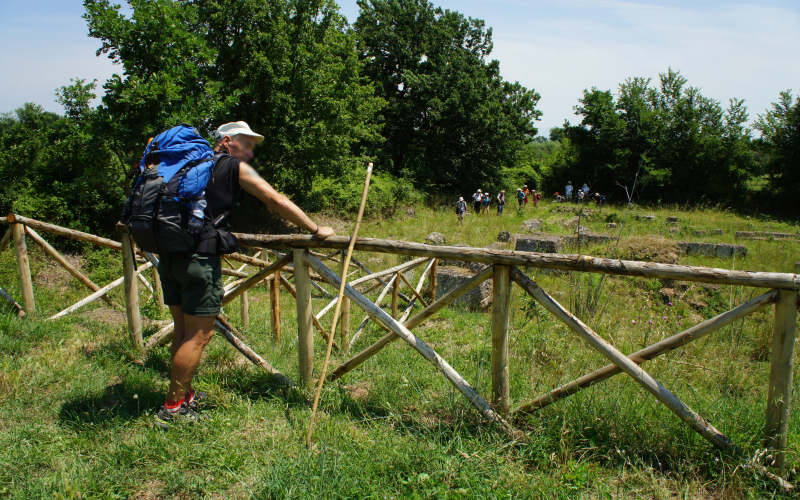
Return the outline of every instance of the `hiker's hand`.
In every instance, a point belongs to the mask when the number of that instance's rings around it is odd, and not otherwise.
[[[317,231],[313,234],[314,238],[325,239],[335,234],[334,230],[328,226],[318,226]]]

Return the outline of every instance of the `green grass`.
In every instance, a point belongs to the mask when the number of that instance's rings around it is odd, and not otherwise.
[[[109,313],[101,302],[55,323],[43,320],[86,293],[52,266],[36,248],[30,247],[38,316],[20,321],[0,304],[0,496],[15,498],[284,498],[293,497],[352,498],[465,498],[688,497],[757,498],[781,495],[775,484],[741,465],[746,459],[720,454],[626,376],[617,376],[538,412],[520,424],[532,436],[529,444],[511,444],[499,431],[482,423],[475,409],[409,346],[396,342],[336,383],[326,385],[315,432],[316,449],[309,451],[302,445],[311,410],[300,393],[283,390],[218,337],[210,344],[195,385],[210,392],[214,405],[200,424],[177,426],[166,433],[152,427],[152,416],[167,391],[168,348],[157,348],[142,366],[133,363],[123,316]],[[648,371],[753,456],[760,447],[765,408],[772,310],[768,309],[644,365]],[[670,305],[661,297],[662,281],[530,272],[548,292],[580,313],[581,318],[626,353],[633,351],[743,301],[759,290],[692,285]],[[512,297],[510,360],[512,398],[515,405],[604,364],[604,360],[515,287]],[[360,235],[419,241],[432,231],[444,233],[449,243],[488,246],[502,229],[518,233],[522,219],[540,217],[547,232],[570,233],[563,221],[572,217],[546,204],[520,215],[510,206],[504,217],[469,217],[460,228],[452,210],[416,208],[416,215],[365,222]],[[623,239],[652,234],[684,240],[734,241],[733,230],[799,231],[786,222],[753,220],[717,210],[637,209],[608,208],[581,223],[600,233],[610,213],[624,220]],[[491,393],[490,315],[453,308],[440,313],[415,331],[487,398]],[[250,293],[250,328],[242,331],[249,345],[290,377],[297,380],[295,303],[287,293],[281,294],[284,338],[278,345],[271,341],[267,288],[261,287]],[[681,258],[681,263],[754,270],[793,271],[800,242],[745,241],[750,253],[743,259]],[[106,283],[121,273],[121,265],[109,251],[86,254],[82,267],[97,283]],[[0,285],[20,298],[12,252],[0,253]],[[795,411],[790,422],[789,480],[796,480],[800,419]],[[401,262],[397,255],[357,254],[373,270]],[[357,352],[383,334],[372,324],[352,349]],[[722,228],[723,236],[698,238],[690,235],[693,228]],[[683,233],[670,234],[664,216],[679,215]],[[142,292],[143,312],[149,318],[164,317]],[[600,255],[615,255],[612,244],[575,250]],[[600,289],[596,308],[585,307],[584,294]],[[657,215],[657,222],[634,221],[635,213]],[[318,374],[324,346],[318,337],[315,348]],[[364,316],[353,306],[353,329]],[[235,321],[238,300],[226,309]],[[317,311],[327,300],[317,296],[313,304]],[[334,352],[333,367],[347,355]],[[148,322],[146,335],[158,328]]]

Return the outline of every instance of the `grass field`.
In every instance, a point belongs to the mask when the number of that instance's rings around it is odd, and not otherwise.
[[[721,454],[625,375],[617,376],[538,412],[519,424],[532,437],[529,444],[510,443],[499,431],[482,423],[476,411],[430,364],[402,342],[396,342],[323,392],[313,451],[302,444],[311,411],[300,392],[283,390],[218,337],[210,345],[195,384],[210,393],[213,403],[197,425],[178,425],[166,433],[153,427],[153,413],[163,401],[168,381],[169,349],[157,348],[142,365],[134,364],[122,313],[110,310],[101,301],[57,322],[42,320],[86,294],[29,241],[38,317],[19,321],[3,303],[0,310],[0,496],[12,498],[504,498],[766,498],[784,495],[776,484],[744,464],[762,448],[772,316],[772,307],[644,365],[648,371],[745,450],[744,458]],[[529,271],[543,287],[624,352],[634,351],[755,296],[763,290],[670,283],[649,279]],[[569,250],[607,256],[671,258],[671,240],[734,242],[734,230],[799,232],[797,226],[785,222],[747,218],[714,209],[693,210],[606,207],[579,222],[597,232],[622,231],[622,242]],[[607,363],[515,287],[512,297],[510,360],[512,398],[515,405]],[[510,204],[504,217],[471,215],[458,227],[453,210],[417,207],[415,213],[365,222],[360,235],[418,241],[434,230],[445,234],[448,244],[489,246],[501,231],[520,232],[521,221],[538,216],[547,232],[566,234],[574,231],[575,215],[556,205],[544,204],[520,214]],[[486,398],[491,394],[490,315],[451,307],[415,330]],[[277,346],[270,338],[268,290],[261,286],[250,294],[250,328],[242,330],[248,344],[292,379],[297,379],[295,303],[287,293],[281,294],[284,338]],[[800,241],[738,241],[749,248],[746,258],[680,257],[680,263],[740,269],[794,272]],[[96,283],[106,283],[121,275],[121,263],[111,251],[88,251],[74,260]],[[790,422],[788,480],[795,481],[799,464],[800,419],[795,411]],[[0,285],[19,299],[13,252],[0,253]],[[357,253],[357,257],[374,270],[401,262],[398,256]],[[352,348],[358,352],[384,333],[372,324]],[[152,320],[166,317],[142,291],[143,315]],[[723,229],[721,236],[693,236],[692,229]],[[320,370],[324,346],[317,336],[316,371]],[[676,233],[664,221],[667,215],[679,216]],[[236,320],[239,300],[228,305],[227,315]],[[364,316],[353,306],[353,329]],[[350,226],[329,218],[341,234]],[[635,215],[655,214],[656,221],[637,220]],[[348,355],[334,351],[333,367]],[[328,300],[317,296],[313,304],[317,311]],[[608,220],[618,221],[618,229],[606,229]],[[148,321],[146,336],[158,328]]]

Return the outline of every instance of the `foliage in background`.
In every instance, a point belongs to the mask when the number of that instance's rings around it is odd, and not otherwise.
[[[75,79],[71,84],[57,90],[58,99],[66,111],[66,117],[44,111],[41,106],[29,103],[10,114],[0,116],[0,214],[14,212],[74,228],[108,233],[112,231],[123,192],[124,167],[102,138],[97,112],[88,105],[93,96],[94,83]]]
[[[302,201],[313,178],[342,176],[366,159],[362,145],[380,141],[373,116],[383,103],[373,95],[372,85],[362,77],[353,34],[346,31],[346,21],[332,0],[203,0],[176,2],[169,0],[130,0],[131,16],[124,15],[120,7],[105,0],[85,0],[90,35],[104,42],[100,52],[124,67],[124,75],[115,75],[104,84],[106,92],[100,111],[110,123],[109,135],[129,162],[137,159],[148,137],[178,123],[191,123],[207,134],[225,121],[244,120],[266,137],[252,163],[257,170],[279,188]]]
[[[670,69],[659,75],[658,85],[653,85],[649,78],[629,78],[620,85],[616,96],[609,90],[590,89],[585,91],[575,111],[582,118],[579,125],[566,124],[556,135],[567,140],[574,153],[568,161],[555,165],[548,180],[548,191],[562,190],[569,179],[577,186],[587,181],[592,189],[624,200],[623,186],[632,187],[636,181],[636,199],[643,202],[712,203],[730,204],[742,200],[746,193],[746,181],[757,169],[751,146],[750,130],[744,126],[749,116],[742,100],[732,98],[726,110],[716,101],[701,94],[698,88],[687,86],[687,79],[677,72]]]
[[[436,193],[474,190],[476,186],[497,181],[502,167],[513,165],[517,149],[533,138],[536,133],[533,123],[541,114],[536,108],[540,95],[520,85],[502,80],[498,60],[487,61],[493,47],[491,30],[480,20],[466,17],[458,12],[437,8],[427,0],[359,0],[360,14],[354,26],[361,55],[365,62],[365,73],[377,86],[377,93],[388,102],[381,114],[385,141],[377,153],[380,165],[388,165],[392,175],[412,178],[416,186],[424,191]]]
[[[769,183],[768,188],[774,200],[776,207],[785,212],[797,213],[797,197],[800,192],[800,96],[793,100],[791,92],[787,90],[780,93],[779,98],[764,115],[760,115],[755,127],[763,134],[761,138],[757,143],[758,150],[764,155],[763,167]]]
[[[56,92],[65,112],[63,117],[30,103],[0,118],[0,213],[12,212],[109,235],[124,197],[127,171],[136,163],[149,136],[180,122],[196,125],[207,136],[222,122],[241,118],[267,137],[252,162],[266,179],[309,210],[328,210],[348,215],[358,205],[365,161],[376,160],[376,183],[367,212],[392,215],[401,204],[413,204],[424,196],[451,204],[459,194],[468,197],[478,186],[493,193],[505,188],[509,196],[524,183],[551,196],[570,180],[577,186],[585,182],[611,200],[626,201],[624,190],[636,184],[634,200],[641,203],[708,204],[797,215],[795,195],[800,189],[800,100],[787,91],[755,123],[762,136],[754,140],[746,124],[749,116],[742,100],[732,98],[727,109],[689,85],[680,73],[668,69],[655,83],[640,77],[625,80],[616,91],[587,89],[575,109],[582,122],[551,130],[549,140],[536,135],[538,93],[502,79],[498,62],[490,59],[493,32],[482,21],[436,7],[427,0],[361,0],[359,20],[350,28],[333,0],[153,0],[130,0],[126,9],[105,0],[84,0],[89,34],[102,42],[99,52],[118,64],[122,71],[104,83],[101,105],[92,107],[96,83],[76,79]],[[263,208],[243,198],[240,220],[262,221]]]

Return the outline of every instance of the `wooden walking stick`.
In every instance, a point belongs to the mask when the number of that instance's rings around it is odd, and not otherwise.
[[[321,393],[324,383],[328,366],[338,319],[341,309],[342,300],[347,282],[347,276],[348,270],[364,211],[368,192],[373,165],[370,161],[368,165],[364,187],[356,221],[354,229],[351,237],[342,269],[342,277],[338,293],[338,297],[332,322],[330,333],[327,340],[326,350],[321,373],[312,406],[312,410],[306,440],[306,446],[310,448],[315,418]]]

